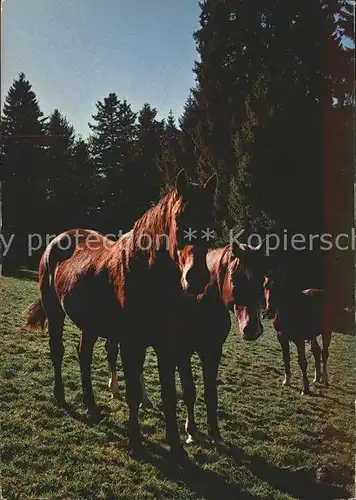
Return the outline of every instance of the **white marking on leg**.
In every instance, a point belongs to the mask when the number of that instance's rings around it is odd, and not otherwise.
[[[194,437],[192,435],[188,434],[188,436],[186,440],[186,444],[191,444],[195,442],[194,439]]]
[[[111,394],[112,399],[117,392],[118,391],[117,376],[116,372],[112,372],[111,376],[108,383],[108,386],[111,393]]]
[[[321,379],[321,375],[315,368],[315,377],[314,375],[313,383],[319,383]]]

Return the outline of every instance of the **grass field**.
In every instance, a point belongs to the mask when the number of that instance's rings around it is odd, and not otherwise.
[[[311,500],[353,497],[354,443],[355,342],[353,337],[334,333],[330,354],[330,388],[315,387],[312,396],[300,397],[301,378],[293,348],[292,388],[282,388],[283,368],[279,347],[269,322],[265,322],[265,334],[255,343],[242,342],[234,328],[225,346],[219,377],[224,384],[219,387],[221,431],[225,442],[218,448],[211,446],[206,439],[187,448],[190,460],[184,466],[173,461],[164,440],[164,427],[155,357],[151,352],[146,360],[145,376],[148,390],[155,405],[154,409],[142,412],[141,421],[147,456],[142,462],[129,457],[126,451],[126,432],[127,410],[124,400],[124,383],[121,375],[119,382],[119,398],[110,400],[107,386],[108,375],[103,340],[97,342],[93,364],[93,384],[98,403],[104,406],[108,415],[96,426],[89,426],[81,402],[81,385],[76,350],[78,331],[67,321],[65,331],[65,355],[63,369],[67,400],[73,410],[66,411],[56,407],[52,396],[53,379],[46,333],[27,333],[21,330],[22,310],[37,297],[37,284],[33,276],[18,278],[5,278],[0,281],[0,330],[1,466],[2,495],[8,500],[55,499],[65,500],[162,499],[269,499],[273,500],[302,499]],[[199,362],[195,360],[194,370],[198,381],[197,420],[202,431],[206,432],[204,403]],[[183,425],[184,409],[179,386],[179,420]],[[313,362],[308,366],[312,378]]]

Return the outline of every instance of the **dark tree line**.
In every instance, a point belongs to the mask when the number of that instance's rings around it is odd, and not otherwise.
[[[162,175],[157,164],[166,128],[175,127],[172,114],[166,122],[157,120],[157,110],[146,103],[137,114],[126,100],[121,101],[115,93],[111,93],[101,101],[96,102],[96,113],[92,115],[90,125],[91,134],[86,141],[77,135],[67,118],[56,108],[48,118],[41,112],[37,97],[25,75],[21,73],[13,83],[6,97],[1,122],[2,198],[3,235],[6,241],[13,233],[15,237],[11,250],[4,260],[10,267],[38,260],[39,254],[28,260],[27,239],[29,234],[50,235],[75,227],[87,227],[118,235],[120,231],[127,231],[136,219],[159,198]]]
[[[270,0],[251,2],[244,0],[206,0],[201,3],[200,27],[194,35],[200,58],[195,64],[196,82],[190,93],[180,124],[179,151],[175,156],[177,169],[184,162],[192,167],[191,174],[197,178],[205,178],[213,169],[219,172],[219,193],[217,201],[222,239],[226,242],[227,230],[245,228],[245,237],[255,231],[262,233],[273,230],[282,236],[285,229],[292,233],[312,234],[350,232],[353,222],[353,215],[352,112],[355,99],[353,91],[354,51],[345,45],[352,37],[352,4],[346,0],[316,0],[293,2]],[[276,253],[278,261],[284,260],[289,273],[302,284],[313,282],[323,286],[330,259],[335,261],[335,251],[326,256],[317,249],[304,252],[291,250],[289,244],[289,252]],[[331,281],[337,290],[346,289],[349,303],[353,292],[353,252],[343,252],[340,258],[345,264],[338,266]],[[168,169],[174,176],[173,161],[170,154]]]
[[[138,112],[113,92],[98,102],[90,123],[91,134],[87,142],[78,137],[67,119],[56,109],[49,118],[43,116],[34,92],[23,74],[14,82],[7,95],[2,117],[3,210],[4,232],[25,235],[30,232],[58,232],[70,227],[85,226],[112,233],[128,229],[139,215],[157,200],[162,192],[171,185],[179,169],[183,167],[194,180],[203,180],[215,170],[219,175],[219,190],[217,200],[220,239],[225,241],[229,230],[245,229],[245,233],[289,230],[303,234],[348,231],[353,224],[352,114],[355,97],[353,93],[353,51],[345,46],[345,40],[352,38],[352,3],[346,0],[304,0],[296,2],[277,0],[205,0],[201,2],[200,27],[194,35],[199,56],[194,66],[195,84],[190,91],[178,125],[171,113],[164,122],[157,119],[157,110],[147,103]],[[323,261],[318,254],[298,252],[291,266],[299,277],[323,274],[323,268],[316,269]],[[21,244],[13,257],[21,262],[24,258]]]

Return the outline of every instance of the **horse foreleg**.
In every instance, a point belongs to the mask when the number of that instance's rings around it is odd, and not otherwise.
[[[311,341],[311,348],[315,361],[315,376],[313,382],[318,384],[321,380],[321,350],[317,340],[317,338],[316,338]]]
[[[158,365],[161,388],[161,394],[166,426],[166,438],[170,446],[172,452],[180,453],[183,450],[178,430],[177,419],[177,401],[175,381],[176,357],[171,346],[164,347],[155,348],[158,359]]]
[[[217,386],[217,375],[222,353],[222,345],[219,345],[214,348],[206,352],[199,353],[202,361],[203,367],[204,390],[207,409],[207,414],[208,434],[213,443],[218,443],[221,439],[217,416],[218,401]]]
[[[57,316],[49,315],[48,320],[48,325],[49,341],[51,361],[52,361],[54,372],[54,396],[58,404],[61,405],[65,403],[64,387],[62,379],[62,363],[64,352],[63,339],[62,341],[63,333],[63,328],[65,315],[60,313]]]
[[[112,399],[116,393],[117,394],[118,389],[117,378],[117,359],[118,355],[119,345],[117,341],[111,339],[107,339],[105,343],[105,347],[107,354],[107,359],[109,367],[111,373],[108,385],[111,394]]]
[[[120,343],[120,351],[126,386],[126,399],[129,409],[128,436],[130,448],[134,452],[139,452],[142,446],[141,441],[141,436],[139,424],[139,408],[142,398],[142,389],[140,379],[140,375],[142,372],[145,355],[145,347],[129,341],[125,341]]]
[[[184,404],[186,405],[187,410],[187,414],[185,424],[185,429],[188,436],[186,442],[188,444],[194,442],[194,441],[198,434],[197,426],[196,426],[194,414],[194,407],[196,399],[196,388],[193,377],[191,366],[191,355],[189,352],[189,356],[185,356],[179,361],[178,368],[182,387]]]
[[[327,363],[329,355],[329,347],[331,340],[331,331],[326,332],[328,333],[323,333],[322,336],[322,353],[323,369],[323,373],[322,378],[325,385],[327,388],[329,385],[329,381],[327,367]]]
[[[78,350],[81,374],[83,394],[83,404],[87,407],[89,415],[97,415],[98,411],[95,400],[92,387],[91,372],[91,368],[93,353],[93,348],[95,343],[97,339],[97,336],[89,332],[83,331],[80,341]]]
[[[298,361],[303,377],[303,388],[301,392],[302,395],[306,395],[310,394],[309,386],[309,382],[307,372],[307,366],[308,366],[306,357],[305,352],[305,342],[306,341],[303,340],[295,342],[298,352]]]
[[[285,386],[290,386],[291,377],[290,360],[290,348],[289,341],[281,336],[282,335],[277,335],[277,338],[281,346],[284,365],[285,372],[285,376],[282,385]]]

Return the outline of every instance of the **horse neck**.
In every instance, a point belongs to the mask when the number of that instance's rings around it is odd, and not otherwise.
[[[280,291],[276,301],[276,311],[282,316],[291,312],[298,307],[298,303],[303,299],[303,293],[298,290],[294,290],[284,285]]]
[[[230,264],[231,250],[229,246],[225,247],[218,248],[209,251],[207,255],[207,263],[211,278],[209,289],[215,294],[227,305],[232,302],[231,277]]]
[[[165,252],[172,260],[176,260],[176,255],[177,243],[175,233],[172,229],[172,223],[174,215],[173,209],[179,199],[178,195],[175,189],[173,189],[163,196],[157,204],[146,212],[134,225],[132,232],[133,243],[135,247],[143,243],[144,247],[140,250],[147,255],[151,264],[155,261],[157,252]],[[147,238],[149,239],[150,245],[148,245]]]

